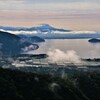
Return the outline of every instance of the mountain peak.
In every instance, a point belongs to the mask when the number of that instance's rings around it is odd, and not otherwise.
[[[35,27],[44,28],[54,28],[48,24],[40,24]]]
[[[17,27],[4,27],[6,26],[2,27],[1,25],[0,30],[7,31],[34,31],[47,32],[53,32],[51,31],[55,32],[53,31],[66,32],[70,32],[72,30],[68,30],[56,28],[52,26],[51,26],[48,24],[39,24],[39,25],[29,28],[19,27],[21,28]]]

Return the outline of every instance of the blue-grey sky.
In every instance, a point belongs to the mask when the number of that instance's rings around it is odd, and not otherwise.
[[[100,0],[0,0],[0,25],[13,26],[17,26],[30,27],[39,24],[43,23],[47,23],[52,25],[56,27],[67,28],[65,29],[82,30],[95,30],[100,31],[100,27],[99,29],[100,23]]]

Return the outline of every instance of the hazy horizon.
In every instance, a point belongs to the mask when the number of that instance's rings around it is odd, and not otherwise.
[[[100,31],[100,27],[99,29],[100,23],[100,1],[98,0],[61,0],[4,0],[0,0],[0,26],[5,26],[22,27],[30,27],[35,26],[39,24],[45,23],[55,27],[60,28],[72,30],[85,30],[96,31]]]

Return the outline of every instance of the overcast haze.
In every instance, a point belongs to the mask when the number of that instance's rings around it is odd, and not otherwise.
[[[47,23],[56,27],[68,29],[77,30],[93,30],[100,31],[100,27],[99,29],[100,23],[100,0],[0,0],[0,25],[3,26],[15,26],[19,27],[20,26],[26,27],[30,27],[34,26],[38,24]]]

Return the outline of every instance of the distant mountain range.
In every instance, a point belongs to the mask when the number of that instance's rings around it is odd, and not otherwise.
[[[10,27],[0,26],[1,31],[2,30],[11,31],[33,31],[44,32],[48,32],[51,31],[49,32],[53,31],[57,31],[66,32],[70,32],[72,30],[67,30],[63,29],[55,28],[47,24],[40,24],[40,25],[33,27],[29,28],[19,27]]]
[[[33,27],[29,28],[17,27],[8,27],[0,26],[0,30],[8,32],[15,34],[18,34],[18,36],[21,36],[22,34],[23,38],[28,37],[32,37],[36,36],[41,38],[44,39],[72,39],[87,38],[100,38],[100,34],[99,32],[91,31],[78,31],[68,30],[56,28],[51,26],[47,24],[40,24],[40,25]]]
[[[18,54],[22,52],[26,52],[30,50],[33,50],[38,49],[39,46],[37,44],[33,44],[27,41],[26,41],[19,37],[13,34],[7,33],[9,32],[4,32],[0,31],[0,55],[14,55]]]

